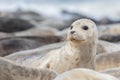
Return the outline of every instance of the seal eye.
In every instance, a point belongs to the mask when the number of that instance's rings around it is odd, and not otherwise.
[[[84,26],[82,27],[84,30],[88,30],[89,29],[88,26]]]
[[[71,26],[70,29],[73,29],[73,26]]]

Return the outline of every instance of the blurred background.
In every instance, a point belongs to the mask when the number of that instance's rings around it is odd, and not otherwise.
[[[120,10],[119,5],[120,7],[120,1],[118,0],[0,0],[0,11],[3,12],[13,12],[28,11],[32,11],[37,13],[41,15],[43,15],[49,17],[56,17],[64,19],[68,18],[68,16],[64,16],[64,11],[67,11],[73,13],[77,13],[85,16],[89,16],[98,20],[103,18],[105,17],[110,18],[116,20],[120,18]]]
[[[91,19],[97,24],[99,35],[99,39],[108,41],[110,42],[119,43],[120,39],[120,0],[0,0],[0,50],[2,54],[3,55],[10,54],[10,53],[23,50],[36,48],[45,45],[58,42],[64,41],[67,31],[70,26],[72,22],[78,19],[85,18]]]

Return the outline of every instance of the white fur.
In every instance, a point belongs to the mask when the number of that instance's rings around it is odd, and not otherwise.
[[[62,74],[56,77],[54,80],[118,80],[118,79],[112,76],[105,74],[97,72],[92,70],[86,69],[76,69],[69,71],[65,72]]]

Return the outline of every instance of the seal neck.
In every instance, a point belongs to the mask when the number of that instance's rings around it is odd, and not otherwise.
[[[89,68],[94,69],[95,67],[95,61],[94,63],[96,54],[97,43],[94,41],[90,41],[92,42],[83,43],[79,44],[75,44],[70,42],[67,42],[67,48],[70,48],[67,50],[70,50],[68,54],[72,56],[76,55],[75,56],[77,55],[78,57],[79,55],[80,59],[81,63],[80,61],[80,67]]]

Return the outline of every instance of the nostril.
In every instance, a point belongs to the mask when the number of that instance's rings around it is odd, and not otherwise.
[[[76,32],[74,31],[69,32],[72,34],[73,34]]]

